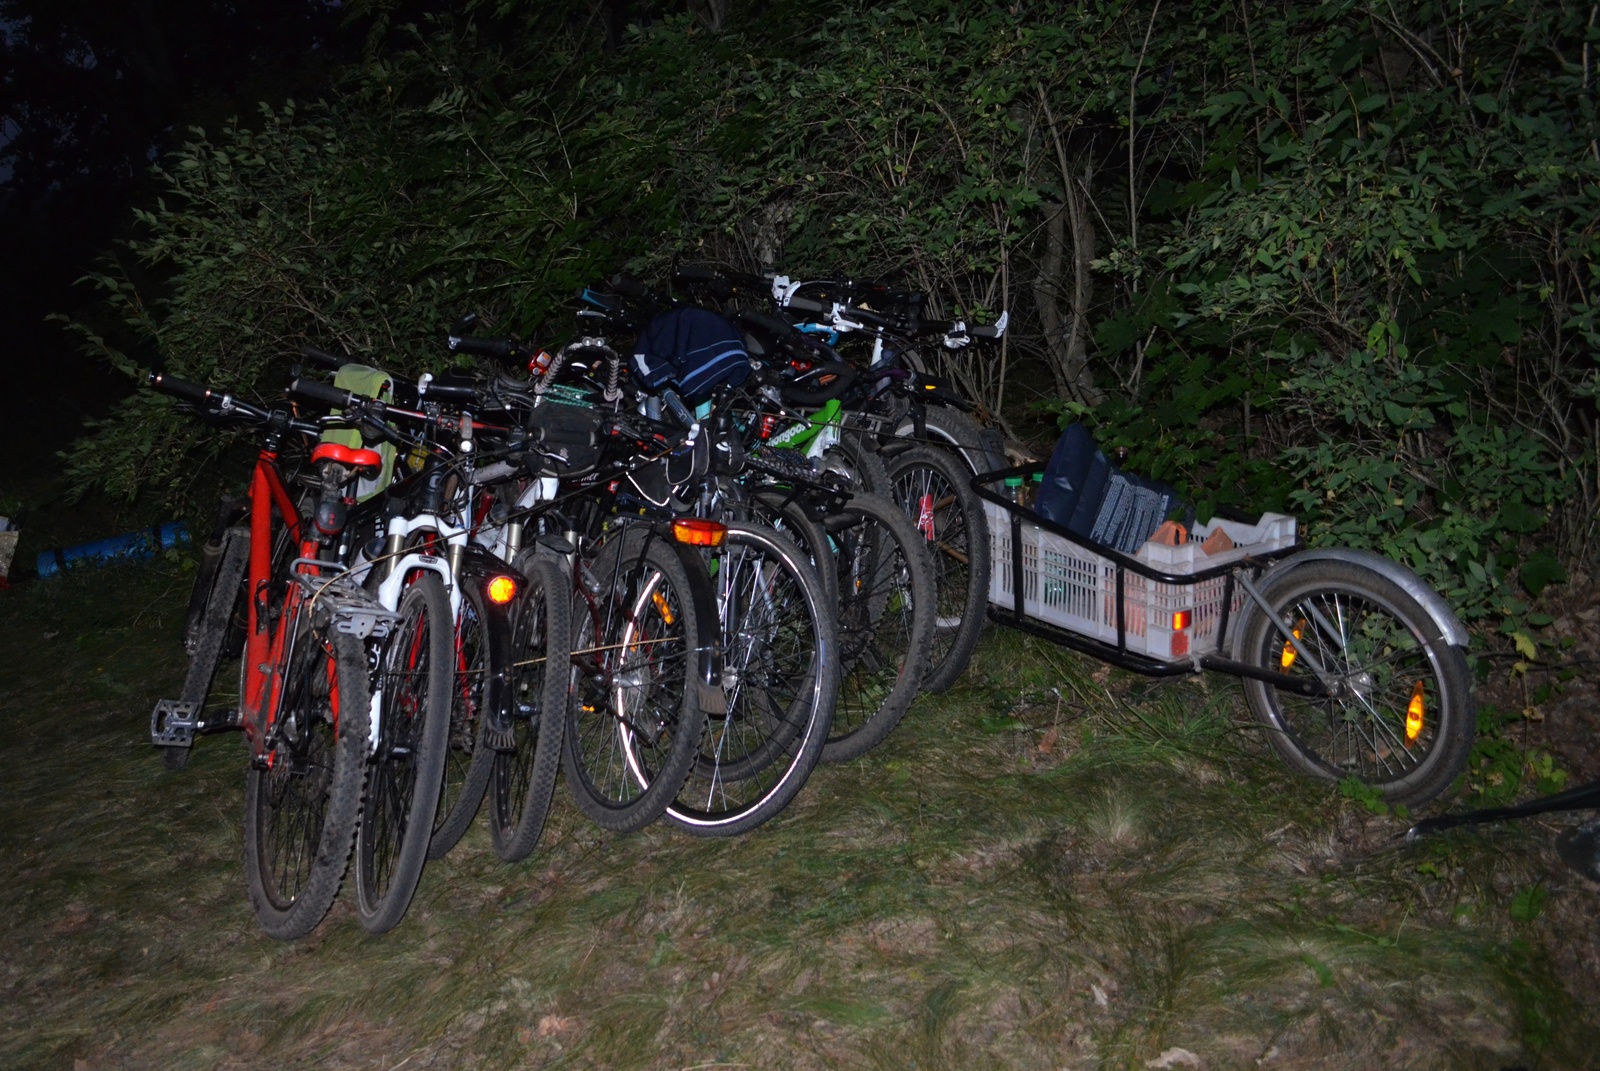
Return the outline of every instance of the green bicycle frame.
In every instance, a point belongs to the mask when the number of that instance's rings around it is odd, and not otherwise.
[[[838,427],[841,422],[842,405],[838,399],[833,399],[803,421],[790,426],[772,437],[768,442],[771,447],[797,448],[811,444],[825,429]]]

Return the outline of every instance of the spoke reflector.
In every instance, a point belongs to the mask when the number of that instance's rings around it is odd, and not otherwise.
[[[1280,668],[1286,671],[1291,668],[1298,656],[1292,641],[1286,640],[1283,645],[1280,657]],[[1301,638],[1305,623],[1302,619],[1292,631],[1293,638],[1297,640]]]
[[[1423,729],[1425,709],[1424,684],[1420,679],[1415,684],[1407,710],[1405,725],[1405,734],[1408,741],[1415,741]]]
[[[666,625],[671,626],[674,622],[675,616],[667,600],[660,591],[652,592],[652,600],[657,610]]]
[[[503,574],[492,577],[485,586],[485,590],[490,601],[498,605],[504,605],[512,601],[517,593],[517,584],[514,578]]]

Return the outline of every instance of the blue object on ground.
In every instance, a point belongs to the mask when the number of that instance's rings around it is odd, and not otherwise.
[[[92,559],[98,563],[119,558],[144,558],[152,556],[157,549],[166,549],[189,540],[188,529],[180,522],[170,522],[149,528],[67,548],[47,550],[38,554],[36,564],[38,576],[43,578],[55,575],[71,563]]]

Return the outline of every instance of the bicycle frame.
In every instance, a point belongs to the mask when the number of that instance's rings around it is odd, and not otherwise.
[[[240,702],[240,718],[253,756],[259,760],[266,752],[266,736],[273,725],[278,704],[281,699],[281,676],[273,671],[283,653],[290,623],[296,620],[301,595],[297,586],[285,593],[284,610],[275,629],[264,628],[261,618],[263,592],[272,579],[272,518],[275,510],[282,520],[291,543],[298,545],[301,560],[316,557],[318,541],[302,532],[301,519],[279,469],[275,442],[260,448],[251,479],[249,502],[251,542],[248,566],[247,628]]]

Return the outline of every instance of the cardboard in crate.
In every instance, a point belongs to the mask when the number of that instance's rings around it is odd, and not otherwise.
[[[1021,533],[1023,612],[1029,617],[1111,644],[1117,643],[1116,562],[1029,522],[1025,510]],[[1163,661],[1184,661],[1217,649],[1226,574],[1190,583],[1171,583],[1152,580],[1129,569],[1124,571],[1124,616],[1127,650]],[[1255,524],[1214,519],[1194,528],[1189,542],[1178,547],[1146,542],[1134,556],[1162,573],[1185,575],[1235,563],[1248,556],[1292,547],[1297,537],[1294,518],[1267,513]],[[990,601],[1006,609],[1014,608],[1012,526],[1008,508],[986,501],[984,505],[990,530],[991,550]],[[1220,528],[1234,541],[1234,549],[1207,555],[1199,544]],[[1244,594],[1236,585],[1229,618],[1238,613]],[[1174,629],[1174,615],[1189,614],[1186,626]]]

